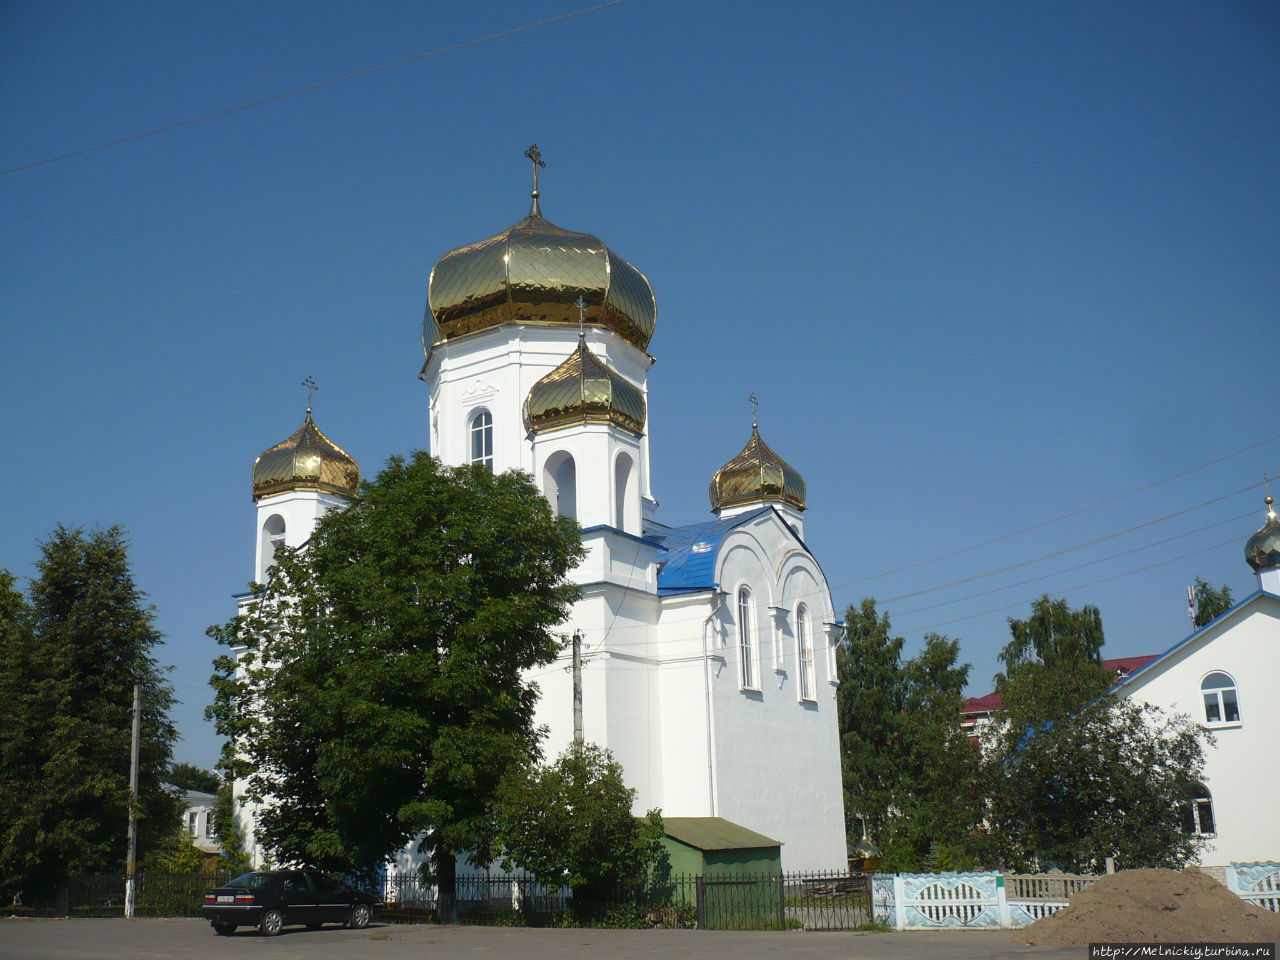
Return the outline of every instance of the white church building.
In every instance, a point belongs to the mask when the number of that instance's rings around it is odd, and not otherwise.
[[[500,233],[446,252],[432,269],[421,339],[426,358],[419,377],[429,388],[429,450],[446,464],[482,463],[493,470],[527,472],[558,511],[579,521],[587,556],[571,575],[582,595],[562,629],[582,636],[583,737],[611,750],[637,794],[636,813],[657,807],[668,817],[721,817],[780,842],[784,870],[843,869],[846,847],[835,693],[836,618],[824,573],[804,542],[805,483],[800,474],[764,443],[754,422],[746,446],[710,479],[710,519],[679,527],[658,521],[649,449],[649,346],[656,329],[656,300],[647,278],[593,235],[557,227],[540,210],[536,146],[530,215]],[[276,544],[304,545],[319,517],[356,497],[360,472],[354,460],[320,432],[309,409],[300,429],[259,456],[252,475],[257,514],[254,579],[264,581]],[[550,730],[544,753],[556,757],[573,739],[572,675],[559,662],[532,675],[542,691],[536,721]]]

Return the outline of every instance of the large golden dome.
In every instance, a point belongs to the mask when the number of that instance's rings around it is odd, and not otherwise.
[[[524,402],[524,422],[528,432],[539,432],[587,422],[605,422],[614,424],[637,434],[643,434],[647,412],[646,404],[642,391],[608,367],[586,346],[585,338],[580,337],[577,349],[555,369],[536,383]]]
[[[1268,494],[1265,498],[1267,510],[1265,524],[1249,538],[1246,544],[1245,552],[1246,560],[1252,569],[1256,572],[1274,567],[1280,567],[1280,521],[1274,508],[1272,497]]]
[[[715,473],[710,483],[709,494],[713,511],[744,504],[780,501],[804,511],[806,498],[806,486],[802,476],[779,456],[760,438],[757,427],[753,424],[752,434],[745,448]]]
[[[255,461],[252,478],[254,499],[294,490],[319,491],[349,498],[357,496],[360,479],[359,467],[354,459],[325,436],[316,425],[309,407],[304,422],[290,437],[265,451]]]
[[[581,295],[587,304],[586,323],[607,327],[642,351],[646,349],[655,329],[657,303],[646,276],[592,235],[563,229],[542,218],[536,195],[530,215],[498,235],[448,252],[434,265],[429,282],[429,301],[423,324],[423,347],[428,356],[435,343],[509,323],[578,326],[580,316],[573,302]]]

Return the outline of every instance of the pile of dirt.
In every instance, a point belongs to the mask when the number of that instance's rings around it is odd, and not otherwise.
[[[1014,933],[1013,940],[1033,945],[1068,946],[1102,942],[1134,943],[1185,942],[1274,942],[1280,939],[1280,915],[1247,903],[1212,877],[1192,867],[1185,871],[1150,869],[1124,871],[1100,879],[1072,897],[1069,906]]]

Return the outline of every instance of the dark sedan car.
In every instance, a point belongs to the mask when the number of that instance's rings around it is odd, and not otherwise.
[[[349,888],[318,871],[310,870],[281,870],[246,873],[206,893],[201,911],[218,934],[230,935],[240,926],[255,926],[266,936],[275,936],[285,925],[302,924],[313,930],[329,922],[362,929],[384,904],[368,893]]]

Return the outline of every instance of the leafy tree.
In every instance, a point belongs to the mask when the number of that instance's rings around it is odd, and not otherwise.
[[[962,693],[970,667],[957,664],[958,642],[929,633],[918,657],[902,662],[903,638],[891,636],[890,618],[869,598],[847,611],[844,634],[838,652],[839,687],[837,693],[847,825],[850,840],[858,840],[864,825],[883,853],[885,869],[918,870],[933,850],[944,844],[962,861],[969,834],[982,810],[974,792],[978,770],[976,752],[960,727]]]
[[[0,822],[0,896],[22,895],[30,903],[49,897],[69,874],[125,868],[133,682],[140,681],[142,694],[138,819],[140,855],[172,832],[179,812],[175,800],[161,786],[176,735],[168,716],[174,695],[151,651],[162,638],[153,625],[153,614],[131,576],[124,533],[119,527],[88,532],[60,525],[44,543],[27,604],[13,589],[12,575],[0,575]]]
[[[217,659],[211,716],[226,739],[220,767],[247,784],[244,797],[258,804],[257,835],[279,863],[308,863],[348,874],[374,872],[412,837],[423,835],[448,917],[454,888],[455,856],[489,847],[489,803],[504,771],[537,755],[538,734],[532,719],[538,690],[524,671],[553,661],[564,641],[553,630],[564,619],[578,592],[565,578],[582,554],[577,523],[555,515],[526,475],[492,474],[481,466],[446,468],[423,452],[406,460],[395,456],[347,510],[331,512],[320,521],[305,551],[279,550],[268,584],[256,586],[250,611],[209,633],[240,652]]]
[[[1197,576],[1194,582],[1194,597],[1195,611],[1193,623],[1197,629],[1206,625],[1231,608],[1233,604],[1232,590],[1225,584],[1216,589]]]
[[[166,777],[168,783],[184,791],[191,790],[205,793],[216,794],[222,784],[222,780],[216,772],[204,769],[196,765],[183,762],[176,762],[171,765]]]
[[[224,780],[217,791],[211,811],[216,838],[222,849],[223,865],[233,870],[247,870],[251,865],[251,860],[245,850],[245,840],[237,822],[232,783]]]
[[[1181,867],[1194,858],[1204,841],[1183,829],[1183,814],[1191,796],[1192,785],[1204,775],[1202,741],[1208,735],[1185,715],[1168,715],[1158,708],[1104,697],[1091,703],[1078,714],[1035,731],[1015,746],[1011,744],[994,759],[999,788],[993,791],[989,816],[992,833],[1007,865],[1022,871],[1055,867],[1071,872],[1101,872],[1109,855],[1125,868]]]
[[[608,900],[620,882],[645,880],[662,853],[663,822],[659,811],[651,811],[642,822],[630,813],[637,792],[625,785],[622,768],[607,750],[593,744],[573,744],[553,764],[544,766],[531,765],[511,770],[499,785],[494,808],[494,854],[500,854],[507,870],[517,867],[527,870],[541,882],[552,887],[567,886],[572,889],[574,908],[578,913],[589,912]]]
[[[995,677],[996,690],[1001,694],[1006,719],[1019,728],[1069,716],[1106,691],[1114,681],[1114,676],[1102,666],[1101,649],[1105,641],[1100,611],[1088,604],[1077,610],[1071,609],[1063,598],[1054,600],[1044,595],[1033,603],[1031,615],[1025,620],[1009,618],[1011,639],[998,657],[1005,669]]]
[[[1057,867],[1075,871],[1099,870],[1108,855],[1129,867],[1178,866],[1194,855],[1199,841],[1182,830],[1182,814],[1190,791],[1203,772],[1202,730],[1185,715],[1168,715],[1148,705],[1118,700],[1107,692],[1115,677],[1102,667],[1103,630],[1100,612],[1090,605],[1074,611],[1064,602],[1043,596],[1033,604],[1032,615],[1025,621],[1010,619],[1011,640],[1000,655],[1007,672],[996,677],[1003,704],[984,746],[989,794],[988,823],[992,848],[1007,865],[1020,869]]]

